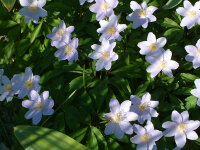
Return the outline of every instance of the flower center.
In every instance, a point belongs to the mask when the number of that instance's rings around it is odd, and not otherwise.
[[[108,8],[108,4],[105,2],[103,2],[100,6],[101,9],[103,10],[107,10]]]
[[[157,49],[157,45],[153,43],[152,44],[151,43],[149,47],[151,51],[155,51]]]
[[[67,54],[71,54],[73,51],[72,46],[68,45],[66,45],[65,48],[65,52],[63,53]]]
[[[187,131],[187,128],[185,124],[184,123],[180,123],[182,124],[179,124],[177,128],[178,130],[178,132],[183,133]]]
[[[108,52],[101,52],[101,58],[103,59],[107,59],[109,56]]]
[[[36,13],[37,12],[37,8],[35,4],[31,4],[28,8],[28,11],[31,13]]]
[[[161,70],[162,69],[165,67],[165,62],[163,61],[161,61],[158,66]]]
[[[189,18],[194,18],[196,16],[196,12],[194,11],[189,11],[188,14]]]
[[[6,84],[4,88],[6,92],[8,92],[12,91],[12,85],[11,84],[7,84],[7,86]]]
[[[120,112],[115,114],[114,114],[111,121],[115,123],[119,123],[119,122],[123,121],[124,118],[122,113]]]
[[[140,11],[139,9],[138,15],[139,17],[144,18],[145,18],[147,13],[146,10],[142,9]]]
[[[146,143],[150,141],[150,136],[147,134],[143,134],[145,135],[141,135],[140,138],[143,143]]]
[[[148,104],[146,103],[142,103],[139,105],[139,109],[142,111],[144,111],[148,108]]]
[[[200,59],[200,46],[197,50],[196,56],[197,55]]]
[[[63,29],[59,29],[56,33],[56,35],[60,38],[62,38],[62,36],[64,33]]]
[[[107,32],[107,33],[111,35],[115,33],[116,30],[115,27],[108,27]]]
[[[31,80],[27,80],[24,85],[27,89],[31,89],[33,86],[33,82]]]
[[[34,104],[34,108],[38,111],[41,111],[43,109],[43,105],[42,102],[37,101],[35,105]]]

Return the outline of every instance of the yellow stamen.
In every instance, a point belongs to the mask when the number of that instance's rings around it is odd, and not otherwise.
[[[145,135],[140,136],[141,141],[144,143],[146,143],[150,141],[150,136],[147,134],[143,134]]]
[[[41,111],[43,108],[43,104],[41,102],[37,101],[35,105],[34,104],[34,108],[38,111]]]
[[[33,82],[31,80],[27,80],[24,85],[27,89],[31,89],[33,86]]]
[[[197,56],[200,57],[200,46],[197,50]]]
[[[151,43],[149,47],[151,51],[153,51],[157,50],[157,45],[153,43],[152,44]]]
[[[101,55],[102,60],[103,59],[107,59],[109,56],[108,52],[102,52]]]
[[[7,86],[6,84],[4,88],[6,92],[8,92],[12,91],[12,85],[11,84],[7,84]]]
[[[35,4],[31,4],[28,8],[28,11],[31,13],[36,13],[37,12],[37,8]]]
[[[182,123],[178,125],[177,128],[178,132],[183,133],[187,131],[187,128],[185,124],[183,123]]]
[[[64,33],[63,29],[59,29],[56,33],[56,35],[60,38],[62,38],[62,36]]]
[[[146,10],[142,9],[140,11],[139,9],[138,15],[139,17],[144,18],[145,18],[147,13]]]
[[[74,51],[73,50],[72,46],[68,45],[66,45],[65,48],[65,52],[64,53],[66,54],[70,54]]]
[[[111,35],[115,33],[116,30],[115,27],[108,27],[107,32],[107,33]]]
[[[119,122],[123,121],[123,115],[121,113],[117,113],[112,117],[111,121],[115,123],[119,123]]]
[[[107,10],[108,8],[108,4],[105,2],[103,2],[100,6],[101,9],[103,10]]]
[[[139,109],[142,111],[144,111],[148,108],[148,104],[146,103],[142,103],[139,105]]]
[[[188,15],[190,18],[194,18],[196,16],[196,12],[194,11],[190,11],[189,13],[188,11]]]
[[[158,67],[161,69],[164,69],[165,65],[165,63],[166,62],[162,61],[160,62]]]

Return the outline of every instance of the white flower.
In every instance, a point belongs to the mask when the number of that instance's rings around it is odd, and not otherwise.
[[[25,16],[25,23],[27,23],[31,20],[33,20],[34,23],[38,22],[40,16],[43,17],[47,16],[47,11],[41,8],[46,4],[46,0],[20,0],[21,7],[22,5],[23,7],[20,11],[19,9],[19,14]]]
[[[180,114],[175,110],[172,113],[172,121],[168,121],[162,124],[162,127],[166,129],[163,133],[164,135],[164,136],[168,137],[175,136],[175,140],[177,147],[182,148],[183,148],[186,142],[186,138],[191,140],[195,140],[198,139],[198,136],[196,132],[192,130],[196,130],[200,125],[200,122],[196,120],[197,121],[191,120],[187,120],[189,119],[189,115],[188,111],[185,111]]]
[[[98,71],[104,68],[107,70],[110,70],[111,66],[111,62],[116,60],[118,59],[118,55],[114,52],[113,51],[114,47],[116,46],[116,42],[111,42],[111,44],[108,40],[104,39],[103,38],[101,45],[94,44],[90,47],[96,51],[94,52],[89,54],[89,57],[93,59],[98,59],[98,61],[96,63],[96,70]]]
[[[111,99],[109,104],[110,110],[111,112],[104,115],[104,117],[108,119],[109,121],[104,131],[106,135],[108,135],[114,132],[116,137],[119,139],[123,138],[125,132],[127,134],[131,134],[133,133],[133,129],[131,124],[128,122],[137,120],[138,115],[133,112],[129,112],[131,104],[131,101],[127,100],[121,103],[121,106],[118,101],[119,100],[112,98],[114,99]]]
[[[177,69],[179,66],[179,64],[175,61],[171,60],[172,52],[169,50],[168,50],[156,57],[151,57],[154,59],[150,59],[147,61],[151,64],[147,69],[146,68],[147,72],[151,73],[151,77],[153,78],[154,77],[161,71],[163,71],[167,76],[172,77],[173,77],[173,75],[171,70]]]
[[[136,2],[135,1],[131,1],[130,6],[131,8],[134,12],[128,15],[126,18],[128,21],[133,21],[133,25],[132,28],[135,29],[141,26],[144,28],[147,28],[149,22],[154,22],[156,21],[156,17],[153,14],[155,10],[156,12],[157,8],[153,6],[151,6],[147,7],[147,4],[145,0],[141,5],[141,6]]]
[[[137,144],[138,144],[136,150],[155,150],[157,149],[155,141],[157,141],[163,136],[162,132],[158,130],[154,130],[154,128],[153,124],[149,121],[148,121],[146,126],[143,128],[142,126],[135,124],[133,125],[133,129],[136,134],[135,136],[130,139],[131,142]]]
[[[196,44],[196,46],[190,45],[185,46],[185,49],[188,53],[189,54],[185,57],[186,61],[193,62],[193,68],[195,69],[199,67],[200,67],[200,39],[199,39]]]
[[[101,42],[104,38],[108,40],[113,40],[118,39],[116,40],[121,41],[121,39],[120,32],[126,29],[128,27],[124,24],[118,24],[119,16],[115,16],[113,13],[113,15],[109,17],[109,21],[103,20],[102,20],[99,22],[101,26],[101,28],[97,29],[98,34],[99,33],[103,33],[102,34],[100,38],[100,40]]]
[[[200,24],[200,1],[196,2],[194,6],[187,0],[185,0],[184,3],[184,8],[182,7],[180,7],[176,10],[178,14],[182,15],[180,16],[185,16],[182,20],[180,25],[183,26],[181,27],[187,26],[188,29],[192,28],[195,24],[196,23]]]
[[[130,100],[131,100],[133,105],[131,107],[131,111],[137,114],[138,114],[138,122],[141,124],[143,124],[145,120],[149,120],[150,122],[152,116],[153,117],[157,117],[158,115],[157,111],[154,108],[158,106],[159,102],[157,101],[153,101],[151,100],[151,96],[148,92],[144,95],[143,96],[141,100],[139,97],[132,95],[131,94]]]
[[[141,49],[140,52],[141,55],[154,55],[155,53],[159,53],[159,54],[164,52],[163,46],[164,47],[167,41],[166,38],[163,37],[156,39],[156,36],[151,32],[150,32],[147,37],[147,41],[143,41],[139,43],[138,44],[137,46]]]
[[[194,82],[196,86],[196,89],[191,90],[191,94],[197,97],[198,98],[197,105],[200,106],[200,79],[196,79]]]

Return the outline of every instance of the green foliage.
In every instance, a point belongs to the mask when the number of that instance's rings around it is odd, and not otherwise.
[[[25,149],[38,150],[38,149],[43,150],[49,149],[54,150],[72,150],[70,149],[79,150],[88,150],[86,147],[79,143],[74,140],[68,136],[54,130],[46,128],[29,126],[18,126],[14,128],[14,133],[17,138],[22,145]]]

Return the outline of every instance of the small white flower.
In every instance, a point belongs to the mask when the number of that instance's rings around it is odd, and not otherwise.
[[[200,106],[200,79],[196,79],[194,82],[196,86],[196,89],[191,90],[191,94],[197,97],[198,98],[197,105]]]
[[[128,27],[124,24],[118,24],[119,16],[115,16],[113,13],[113,15],[109,17],[109,21],[103,20],[102,20],[99,22],[101,26],[101,28],[97,29],[98,34],[99,33],[103,33],[102,34],[100,38],[100,40],[101,42],[104,38],[108,40],[113,40],[118,39],[116,40],[121,41],[121,37],[120,32],[121,32],[127,28]]]
[[[169,50],[165,51],[165,52],[160,54],[160,55],[156,57],[151,57],[154,59],[150,59],[147,61],[151,64],[147,69],[146,68],[147,72],[151,73],[151,77],[153,78],[154,77],[161,71],[163,71],[167,76],[172,77],[173,77],[172,71],[170,71],[176,69],[180,66],[179,65],[176,61],[171,60],[172,54],[173,53]]]
[[[23,8],[19,10],[19,14],[25,16],[25,23],[27,23],[31,20],[33,20],[34,23],[38,22],[40,16],[42,17],[46,17],[47,15],[47,11],[41,8],[46,4],[46,0],[20,0],[21,7],[22,5],[23,7]]]
[[[133,129],[136,134],[135,136],[130,139],[131,142],[137,144],[138,144],[136,150],[155,150],[157,149],[155,141],[157,141],[163,136],[162,132],[158,130],[154,130],[154,126],[153,126],[152,122],[148,121],[146,126],[144,127],[141,126],[136,124],[133,125]]]
[[[196,132],[192,130],[196,130],[200,125],[200,122],[196,120],[197,121],[191,120],[187,120],[189,119],[189,115],[188,111],[185,111],[180,114],[175,110],[172,113],[172,121],[168,121],[162,124],[162,127],[166,129],[163,133],[164,136],[168,137],[175,136],[175,140],[177,147],[182,148],[183,148],[186,142],[186,138],[191,140],[195,140],[198,139],[198,136]]]
[[[135,29],[141,26],[144,28],[147,28],[149,22],[154,22],[156,21],[156,17],[153,14],[155,10],[156,12],[157,8],[153,6],[151,6],[147,7],[147,4],[145,0],[141,5],[141,6],[136,2],[135,1],[131,1],[130,6],[133,11],[134,12],[130,14],[125,18],[129,21],[133,21],[133,25],[132,28]]]
[[[143,96],[141,100],[139,97],[132,95],[131,94],[130,100],[131,100],[133,105],[131,107],[131,111],[137,114],[138,114],[138,122],[141,124],[143,124],[145,120],[147,120],[151,121],[151,117],[157,117],[158,115],[157,111],[154,108],[158,106],[159,102],[157,101],[153,101],[151,100],[151,96],[148,92],[144,95]]]
[[[137,46],[141,49],[140,52],[141,55],[154,55],[155,53],[159,53],[159,54],[164,52],[163,46],[164,47],[167,41],[166,38],[163,37],[156,39],[156,36],[151,32],[150,32],[147,37],[147,41],[143,41],[139,43],[138,44]]]
[[[116,137],[119,139],[123,138],[125,132],[127,134],[131,134],[133,133],[133,129],[131,124],[128,122],[137,120],[137,114],[133,112],[130,112],[131,101],[127,100],[121,103],[121,106],[118,101],[119,100],[112,98],[114,99],[111,99],[109,104],[110,110],[111,112],[104,115],[104,117],[108,119],[109,121],[104,131],[106,135],[108,135],[114,132]]]
[[[185,50],[187,51],[188,55],[185,57],[186,61],[193,62],[193,68],[195,69],[199,67],[200,67],[200,39],[199,39],[196,44],[196,46],[190,45],[185,46]]]
[[[111,42],[111,44],[108,40],[104,39],[103,38],[101,45],[94,44],[90,47],[96,51],[94,52],[89,54],[89,57],[93,59],[98,59],[98,61],[96,63],[96,70],[98,71],[104,68],[107,70],[110,70],[112,61],[114,61],[118,59],[118,55],[114,52],[113,51],[114,47],[116,46],[116,42]]]
[[[187,0],[185,0],[184,3],[184,7],[180,7],[176,10],[179,15],[180,13],[180,15],[185,17],[182,20],[180,25],[183,26],[181,27],[187,26],[188,29],[192,28],[195,24],[196,23],[200,24],[200,1],[196,2],[194,6]]]

